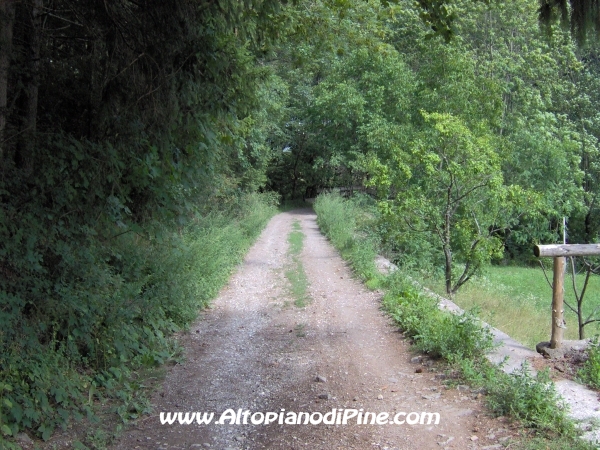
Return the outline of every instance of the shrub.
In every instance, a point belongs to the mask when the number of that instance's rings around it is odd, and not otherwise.
[[[379,243],[379,239],[373,229],[375,222],[375,210],[366,206],[370,201],[364,196],[358,196],[348,200],[336,194],[324,194],[317,197],[314,206],[317,216],[317,222],[322,231],[330,240],[335,248],[339,250],[344,258],[350,262],[354,271],[360,279],[364,280],[372,288],[376,288],[379,284],[381,276],[374,263]]]
[[[583,382],[597,389],[600,389],[600,343],[597,336],[595,339],[591,341],[587,349],[588,359],[584,364],[583,368],[579,370],[577,376]]]
[[[493,337],[488,328],[482,326],[473,312],[466,312],[460,316],[439,310],[436,300],[422,293],[409,281],[404,278],[400,273],[396,272],[388,280],[389,289],[384,298],[383,303],[385,308],[407,335],[413,338],[417,349],[433,357],[440,358],[453,362],[466,358],[476,358],[485,355],[493,346]]]
[[[548,370],[541,371],[532,376],[526,363],[521,368],[510,374],[498,372],[497,376],[487,380],[486,387],[488,391],[487,403],[490,409],[497,415],[511,416],[519,420],[526,426],[565,435],[571,434],[574,430],[574,426],[567,416],[567,408],[557,392],[549,376]]]

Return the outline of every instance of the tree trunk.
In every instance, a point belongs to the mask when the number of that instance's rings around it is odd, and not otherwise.
[[[7,108],[8,104],[7,100],[8,86],[8,74],[10,66],[10,58],[12,46],[13,32],[13,28],[15,16],[15,4],[14,0],[0,0],[0,165],[4,155],[4,151],[5,131],[8,112]]]
[[[450,245],[450,225],[451,217],[450,212],[451,211],[447,210],[445,216],[444,232],[443,241],[443,249],[445,257],[445,275],[446,293],[452,297],[452,253]]]
[[[25,174],[30,174],[33,170],[33,155],[35,148],[35,142],[37,127],[38,97],[40,81],[40,55],[42,31],[42,23],[41,16],[43,5],[43,0],[32,0],[31,8],[29,16],[30,20],[30,32],[27,40],[28,44],[28,65],[27,63],[28,74],[26,84],[26,98],[24,103],[24,107],[20,140],[17,151],[17,157],[18,167],[24,170]]]

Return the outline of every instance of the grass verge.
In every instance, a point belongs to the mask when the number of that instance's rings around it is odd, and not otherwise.
[[[296,220],[293,224],[292,231],[288,236],[289,250],[288,252],[291,258],[291,263],[289,267],[284,273],[290,284],[290,292],[294,300],[294,304],[298,307],[304,307],[310,300],[307,289],[308,285],[308,281],[301,261],[299,257],[303,247],[304,234],[302,233],[300,223]]]
[[[377,280],[374,284],[384,289],[383,307],[408,337],[413,340],[417,349],[432,356],[445,359],[452,371],[459,371],[463,380],[471,386],[481,388],[491,413],[497,416],[506,416],[518,421],[534,435],[534,440],[526,438],[522,443],[529,448],[547,448],[560,440],[564,448],[593,449],[593,445],[578,438],[574,423],[567,417],[567,412],[546,372],[540,372],[535,378],[524,368],[509,375],[488,362],[484,355],[492,348],[492,338],[489,331],[481,326],[473,310],[460,316],[439,310],[435,301],[416,288],[411,282],[398,271],[386,277],[377,274],[373,261],[377,253],[376,238],[364,239],[369,222],[364,220],[365,214],[358,203],[332,195],[325,195],[317,198],[315,206],[320,227],[344,258],[349,260],[357,275],[364,280]],[[376,220],[371,217],[370,224],[376,224]]]

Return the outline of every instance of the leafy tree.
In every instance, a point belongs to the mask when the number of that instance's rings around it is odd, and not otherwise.
[[[563,28],[570,28],[572,34],[581,46],[589,42],[591,35],[593,40],[597,39],[600,29],[600,13],[595,2],[586,0],[528,0],[531,7],[536,8],[541,26],[550,27],[559,20]],[[456,22],[462,17],[461,12],[457,11],[455,3],[451,0],[420,0],[416,2],[420,8],[420,16],[422,20],[432,31],[434,35],[441,36],[447,41],[451,40],[456,34]],[[505,3],[494,0],[468,0],[475,7],[478,2],[486,5]],[[509,5],[514,10],[518,11],[519,5]],[[398,0],[385,0],[390,3]]]
[[[298,9],[295,14],[293,31],[277,57],[275,64],[281,77],[290,84],[287,119],[281,128],[286,130],[287,138],[281,148],[287,148],[276,159],[277,163],[271,172],[272,185],[291,196],[327,187],[361,185],[364,174],[357,163],[358,158],[368,150],[368,145],[377,145],[365,136],[376,136],[374,125],[384,115],[390,123],[403,121],[410,109],[406,99],[406,92],[411,90],[412,82],[395,49],[386,43],[387,24],[394,19],[395,7],[383,7],[377,2],[343,2],[315,1]],[[366,123],[372,123],[370,132]]]
[[[378,184],[387,184],[395,193],[394,198],[382,201],[381,206],[387,217],[411,237],[420,232],[436,238],[444,259],[446,291],[451,296],[485,264],[502,252],[502,244],[494,234],[510,216],[509,205],[509,191],[503,184],[499,155],[493,149],[494,138],[484,127],[471,131],[461,119],[447,113],[422,113],[426,125],[417,133],[405,158],[407,168],[397,173],[391,173],[387,179],[375,176],[371,182]],[[456,262],[465,264],[459,276],[455,274]]]

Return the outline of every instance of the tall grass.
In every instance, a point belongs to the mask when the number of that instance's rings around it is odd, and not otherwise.
[[[377,286],[381,278],[374,261],[377,254],[379,239],[376,234],[372,233],[370,226],[374,224],[376,219],[374,206],[367,197],[358,197],[350,201],[345,199],[334,193],[329,193],[318,196],[314,205],[314,209],[317,214],[317,223],[321,229],[346,260],[350,261],[353,269],[357,276],[364,281],[372,288]]]
[[[290,292],[294,300],[294,304],[298,307],[304,307],[310,299],[308,292],[308,280],[300,257],[303,247],[303,243],[305,235],[302,233],[300,223],[296,220],[293,224],[293,231],[288,235],[289,249],[289,254],[291,258],[291,264],[284,273],[290,284]]]

